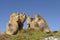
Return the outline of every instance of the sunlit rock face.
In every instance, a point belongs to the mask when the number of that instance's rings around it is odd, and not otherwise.
[[[36,14],[35,13],[34,18],[35,22],[39,25],[40,30],[44,32],[48,32],[46,33],[50,32],[50,30],[46,22],[40,15]]]
[[[51,36],[53,37],[48,37],[41,40],[60,40],[60,37],[57,37],[53,36],[55,37]]]
[[[35,22],[34,18],[32,18],[28,16],[27,17],[27,23],[28,29],[34,29],[38,30],[39,29],[39,25]]]
[[[10,17],[9,21],[8,21],[6,30],[6,34],[11,35],[16,34],[19,30],[23,29],[23,26],[25,25],[23,25],[26,20],[27,22],[28,29],[31,29],[40,30],[45,33],[51,32],[50,31],[50,30],[46,22],[40,15],[36,14],[35,14],[34,18],[33,18],[29,16],[27,16],[23,13],[17,14],[19,13],[13,13]]]
[[[11,35],[16,34],[19,30],[23,29],[23,25],[26,19],[26,15],[24,13],[16,14],[18,13],[13,13],[10,17],[10,19],[7,24],[6,33],[6,34]]]
[[[18,22],[17,24],[18,18],[18,14],[14,13],[10,16],[10,20],[8,22],[6,30],[6,34],[11,35],[17,32],[18,28]]]
[[[32,28],[31,23],[33,20],[34,19],[29,16],[28,15],[26,21],[27,19],[27,25],[28,29]]]
[[[31,30],[31,28],[36,30],[40,30],[45,33],[51,32],[50,31],[50,30],[46,22],[40,15],[36,14],[35,13],[34,18],[32,18],[28,16],[27,17],[27,22],[28,26],[27,24],[28,28],[30,28]]]

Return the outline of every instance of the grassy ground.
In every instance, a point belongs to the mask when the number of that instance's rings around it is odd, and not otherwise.
[[[29,29],[25,30],[20,30],[18,33],[18,34],[10,36],[5,34],[1,35],[0,36],[0,40],[41,40],[46,37],[53,36],[58,36],[59,38],[60,34],[60,31],[59,31],[55,33],[53,33],[53,32],[48,34],[44,33],[39,30],[32,30],[34,29],[28,30]]]

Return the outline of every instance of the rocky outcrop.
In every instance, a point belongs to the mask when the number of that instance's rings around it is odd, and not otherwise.
[[[10,19],[7,25],[6,32],[6,34],[11,35],[16,34],[18,31],[19,30],[23,29],[23,24],[25,21],[26,17],[24,13],[16,14],[18,13],[13,13],[10,17]]]
[[[50,31],[50,30],[46,22],[40,15],[36,14],[35,13],[34,18],[35,22],[39,25],[40,30],[45,33],[47,32],[48,34]]]
[[[18,14],[14,13],[10,16],[10,19],[7,24],[6,33],[6,34],[11,35],[17,32],[18,26],[18,22],[17,24],[18,18]]]
[[[17,14],[19,13],[13,13],[10,17],[9,21],[8,21],[6,30],[6,34],[11,35],[16,34],[19,30],[23,29],[23,25],[26,20],[27,20],[27,25],[29,30],[30,29],[40,30],[45,33],[51,32],[50,31],[50,30],[46,22],[40,15],[36,14],[35,14],[34,18],[32,18],[28,16],[27,16],[23,13]]]
[[[32,18],[28,16],[27,17],[27,25],[29,29],[41,30],[41,31],[45,33],[49,33],[50,31],[50,30],[46,22],[40,15],[36,14],[35,13],[34,18]]]

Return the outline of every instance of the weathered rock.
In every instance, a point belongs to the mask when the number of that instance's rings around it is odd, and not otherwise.
[[[48,32],[46,33],[50,32],[50,30],[46,22],[42,17],[37,14],[35,14],[34,18],[32,18],[28,16],[27,17],[27,22],[28,26],[27,24],[28,28],[32,28],[36,30],[40,30],[44,32],[44,33]]]
[[[38,30],[39,29],[38,25],[39,26],[35,21],[34,18],[32,18],[28,16],[27,17],[27,22],[28,26],[27,24],[29,30],[30,29],[34,29]]]
[[[18,22],[17,24],[18,18],[18,14],[14,13],[10,16],[10,19],[7,25],[6,32],[6,34],[11,35],[16,33],[18,29]]]
[[[26,15],[23,13],[20,14],[14,13],[10,16],[10,19],[7,25],[6,32],[6,34],[11,35],[16,34],[19,30],[23,29],[23,23],[24,23],[26,19]]]
[[[36,14],[35,13],[34,18],[35,22],[38,23],[39,27],[41,30],[42,31],[45,33],[48,32],[46,33],[50,32],[50,30],[46,22],[40,15]]]
[[[20,13],[18,16],[18,25],[19,29],[18,27],[19,30],[23,29],[23,25],[26,19],[26,15],[24,13]]]
[[[32,18],[29,16],[27,16],[27,26],[29,30],[31,27],[31,25],[30,25],[33,19],[34,18]]]
[[[29,30],[30,29],[40,30],[45,33],[48,32],[50,32],[50,30],[46,22],[42,17],[37,14],[33,17],[35,18],[32,18],[28,16],[27,17],[24,13],[16,14],[18,13],[13,13],[10,17],[10,19],[7,25],[6,32],[6,34],[11,35],[16,34],[19,30],[23,29],[23,26],[25,25],[23,25],[26,20],[27,20],[27,21],[28,26],[27,24]]]

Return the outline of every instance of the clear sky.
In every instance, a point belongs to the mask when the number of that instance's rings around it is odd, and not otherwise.
[[[25,14],[30,16],[33,17],[35,13],[36,13],[42,16],[46,21],[51,31],[60,30],[60,0],[0,0],[0,32],[5,32],[6,30],[6,25],[8,21],[11,14],[15,12],[19,12],[17,13],[22,12],[26,13]],[[26,22],[24,25],[24,28],[26,28]]]

